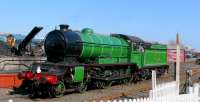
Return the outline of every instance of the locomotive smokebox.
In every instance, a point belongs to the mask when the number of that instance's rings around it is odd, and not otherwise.
[[[44,45],[45,49],[45,52],[47,56],[47,60],[50,62],[57,62],[64,61],[64,58],[67,57],[75,57],[73,56],[79,57],[82,51],[83,45],[80,37],[79,34],[68,29],[69,26],[67,25],[60,25],[60,30],[55,30],[48,33],[45,39]]]
[[[65,43],[65,39],[62,33],[62,32],[56,30],[51,32],[47,35],[47,36],[45,40],[45,41],[44,45],[46,54],[48,59],[50,59],[50,61],[55,62],[63,60],[64,57],[66,44]]]

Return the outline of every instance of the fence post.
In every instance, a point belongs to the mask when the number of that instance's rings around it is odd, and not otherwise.
[[[194,90],[193,94],[194,98],[193,97],[194,101],[195,102],[199,102],[199,95],[198,97],[199,93],[199,84],[195,83],[197,84],[194,84]]]
[[[156,71],[154,70],[152,70],[152,89],[153,91],[156,87]]]
[[[192,70],[190,69],[186,71],[186,77],[187,81],[186,82],[187,84],[186,87],[187,85],[186,89],[186,93],[191,94],[193,93],[192,80]]]
[[[154,70],[152,70],[152,84],[151,97],[153,102],[156,101],[156,96],[157,92],[156,91],[157,87],[156,83],[157,85],[156,80],[156,71]]]

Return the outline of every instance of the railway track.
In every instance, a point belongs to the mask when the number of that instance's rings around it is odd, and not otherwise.
[[[136,96],[138,92],[139,93],[148,93],[149,90],[151,90],[151,80],[146,80],[142,82],[140,82],[138,83],[133,86],[135,87],[130,90],[124,92],[118,93],[114,93],[110,95],[106,96],[104,96],[93,99],[88,100],[88,102],[99,102],[103,100],[103,101],[106,100],[110,100],[117,99],[121,97],[128,97],[130,98],[132,96]],[[163,76],[157,79],[157,82],[160,83],[169,81],[173,80],[174,75],[173,74],[169,74],[164,76]],[[200,68],[192,68],[193,74],[193,82],[197,82],[199,80],[200,74],[199,76],[200,72]],[[182,87],[180,88],[182,88],[186,80],[186,70],[181,70],[180,76],[181,84]]]

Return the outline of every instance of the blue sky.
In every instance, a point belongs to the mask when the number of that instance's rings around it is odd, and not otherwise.
[[[200,12],[200,0],[0,0],[0,32],[7,32],[27,34],[35,25],[43,26],[44,30],[40,33],[39,33],[38,37],[44,37],[49,30],[55,29],[55,26],[62,24],[69,24],[72,29],[80,30],[85,27],[93,28],[95,32],[108,34],[111,33],[120,33],[138,36],[145,40],[150,41],[156,41],[164,43],[174,39],[177,32],[180,32],[181,39],[184,44],[200,50]]]

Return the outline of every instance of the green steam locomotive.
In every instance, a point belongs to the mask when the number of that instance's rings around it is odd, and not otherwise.
[[[70,91],[74,91],[83,92],[87,90],[87,88],[93,87],[98,88],[105,88],[109,87],[114,84],[133,82],[149,79],[151,78],[151,70],[156,70],[159,76],[160,75],[164,74],[168,68],[167,57],[167,46],[163,44],[154,43],[154,44],[146,42],[139,38],[134,36],[130,36],[122,34],[101,35],[96,33],[90,28],[86,28],[81,31],[74,31],[70,29],[68,25],[60,25],[60,29],[49,32],[46,37],[44,43],[45,52],[47,57],[47,61],[43,63],[34,63],[30,70],[19,73],[18,77],[23,80],[22,88],[30,90],[29,91],[34,97],[46,94],[52,97],[57,97],[62,96],[65,92]]]

